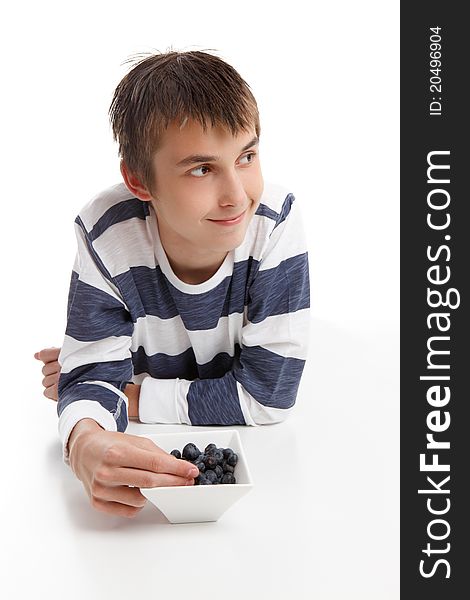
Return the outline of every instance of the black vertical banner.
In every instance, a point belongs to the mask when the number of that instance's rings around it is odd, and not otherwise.
[[[470,358],[469,297],[470,255],[470,196],[469,192],[470,154],[467,147],[470,137],[469,109],[470,25],[464,16],[465,2],[401,2],[401,110],[401,497],[401,599],[460,599],[470,597],[470,445]]]

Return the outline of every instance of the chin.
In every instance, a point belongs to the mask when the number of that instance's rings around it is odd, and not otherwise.
[[[224,251],[229,252],[240,246],[243,242],[245,238],[246,231],[241,232],[243,233],[239,233],[226,240],[226,244],[224,244]]]

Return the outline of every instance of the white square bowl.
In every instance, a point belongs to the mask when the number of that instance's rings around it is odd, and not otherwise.
[[[230,484],[180,486],[170,486],[151,488],[140,488],[141,493],[164,514],[171,523],[183,523],[217,521],[226,510],[252,489],[253,484],[238,431],[234,430],[214,430],[193,432],[148,434],[140,436],[149,438],[159,447],[169,453],[174,449],[178,449],[181,453],[186,444],[192,442],[203,452],[207,444],[214,443],[217,447],[230,448],[238,455],[238,461],[234,473],[237,483]]]

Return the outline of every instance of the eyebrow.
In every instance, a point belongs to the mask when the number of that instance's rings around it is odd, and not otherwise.
[[[219,156],[210,155],[206,155],[194,154],[184,158],[176,164],[177,167],[181,167],[186,166],[197,163],[216,161],[219,160]],[[242,148],[240,152],[243,152],[256,145],[259,143],[259,137],[255,136],[251,141]]]

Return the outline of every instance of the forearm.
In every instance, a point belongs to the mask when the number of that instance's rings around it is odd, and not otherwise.
[[[69,422],[63,433],[67,433],[71,430],[70,426],[82,418],[91,418],[98,422],[104,429],[124,432],[128,424],[127,397],[122,389],[126,386],[126,381],[131,381],[132,373],[131,358],[118,361],[94,362],[68,370],[68,362],[73,366],[73,354],[67,363],[67,354],[63,351],[66,357],[61,372],[58,385],[59,396],[58,405],[58,414],[61,420]],[[75,343],[66,338],[65,342],[73,346]]]
[[[69,462],[70,454],[77,440],[94,431],[101,430],[115,430],[110,427],[110,422],[106,423],[106,418],[104,422],[100,415],[96,414],[90,415],[94,412],[90,410],[90,405],[88,408],[84,408],[81,417],[79,416],[68,436],[66,430],[62,435],[64,446],[64,454],[65,462]],[[139,403],[140,385],[136,385],[128,384],[124,391],[128,399],[129,406],[128,413],[128,417],[134,417],[138,418],[139,414]],[[92,407],[94,403],[89,403]],[[112,424],[112,415],[110,419]]]
[[[141,388],[138,408],[139,420],[145,423],[178,423],[198,426],[209,425],[258,425],[282,421],[287,417],[293,407],[304,361],[279,358],[283,366],[278,363],[275,370],[270,369],[263,373],[258,370],[256,373],[245,364],[244,370],[236,369],[219,378],[189,381],[182,379],[157,379],[149,377],[145,379]]]

